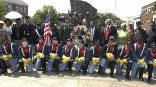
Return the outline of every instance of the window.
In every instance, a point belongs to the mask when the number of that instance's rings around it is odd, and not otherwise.
[[[151,22],[153,22],[153,18],[151,18]]]
[[[12,11],[12,4],[8,4],[8,10],[9,12]]]
[[[155,17],[153,21],[156,23],[156,19]]]
[[[148,13],[148,9],[146,9],[145,11],[146,15]]]
[[[146,24],[146,20],[144,20],[144,24]]]
[[[143,19],[141,22],[144,24],[144,23]]]
[[[27,12],[27,7],[24,7],[24,14],[28,13]]]
[[[20,13],[23,13],[23,6],[20,6]]]
[[[19,5],[16,5],[16,11],[19,12]]]
[[[144,14],[144,10],[142,10],[142,14]]]
[[[149,14],[151,12],[151,8],[149,8],[148,11]]]
[[[154,8],[153,6],[151,9],[153,14]]]

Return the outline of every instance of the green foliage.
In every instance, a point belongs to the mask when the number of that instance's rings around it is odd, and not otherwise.
[[[105,25],[105,20],[107,19],[111,19],[119,28],[120,26],[123,21],[117,16],[111,13],[99,13],[100,19],[102,25]]]
[[[4,17],[7,11],[7,7],[6,9],[7,5],[4,1],[5,0],[0,0],[0,20],[4,19]]]
[[[51,20],[49,20],[53,23],[56,23],[58,18],[58,14],[56,10],[55,8],[54,10],[54,7],[50,5],[47,5],[43,6],[43,8],[39,10],[38,9],[32,18],[32,22],[34,22],[35,24],[36,21],[40,23],[44,23],[46,15],[50,14],[50,16]]]
[[[154,3],[154,11],[156,11],[156,0]]]

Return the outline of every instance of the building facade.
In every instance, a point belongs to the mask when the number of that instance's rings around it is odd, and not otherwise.
[[[22,0],[5,0],[5,1],[7,4],[7,11],[10,12],[10,11],[14,11],[18,12],[24,17],[28,15],[28,4],[26,3]]]
[[[151,28],[151,23],[154,19],[154,15],[156,14],[156,1],[154,2],[149,4],[142,7],[142,9],[140,17],[141,21],[143,25],[143,28],[147,30],[150,30]]]

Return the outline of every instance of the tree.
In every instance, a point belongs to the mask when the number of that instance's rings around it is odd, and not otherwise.
[[[4,1],[5,0],[0,0],[0,20],[4,19],[4,17],[7,11],[7,7],[6,9],[7,5]]]
[[[156,11],[156,0],[154,3],[154,9],[152,10]]]
[[[43,5],[43,8],[36,11],[36,12],[32,18],[32,22],[36,23],[34,22],[44,23],[45,21],[45,19],[46,15],[50,14],[50,19],[51,17],[50,21],[53,23],[56,23],[58,18],[58,14],[56,10],[55,10],[53,6],[49,5],[45,5],[44,7]]]
[[[114,23],[115,24],[119,27],[120,27],[120,26],[123,21],[117,16],[111,13],[98,13],[98,14],[100,18],[101,25],[105,25],[105,20],[107,19],[111,19]]]

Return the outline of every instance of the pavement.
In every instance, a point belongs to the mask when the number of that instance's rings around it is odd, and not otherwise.
[[[152,82],[150,83],[138,81],[137,79],[130,80],[132,81],[125,80],[124,75],[118,76],[116,74],[115,78],[110,78],[108,73],[106,76],[99,76],[98,74],[88,75],[85,76],[81,74],[77,75],[78,74],[74,75],[74,76],[67,72],[65,72],[64,71],[63,76],[59,76],[59,75],[52,72],[52,73],[41,74],[43,73],[40,71],[35,71],[35,70],[31,73],[25,73],[23,74],[18,72],[13,74],[12,72],[11,74],[9,70],[8,73],[0,76],[0,87],[156,87],[156,80],[152,80]],[[147,78],[147,76],[145,73],[144,77]],[[109,72],[109,70],[106,71]]]

